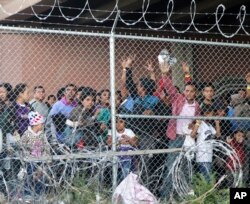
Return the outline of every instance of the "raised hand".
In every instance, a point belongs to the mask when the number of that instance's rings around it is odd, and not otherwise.
[[[186,74],[190,74],[190,69],[187,63],[186,62],[182,62],[182,69],[185,75]]]
[[[123,69],[127,68],[131,68],[132,66],[132,64],[135,59],[136,55],[132,55],[127,57],[122,58],[121,63],[121,65]]]

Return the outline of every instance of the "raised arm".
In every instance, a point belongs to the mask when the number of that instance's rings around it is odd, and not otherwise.
[[[135,56],[131,57],[132,56],[128,57],[122,61],[122,67],[123,71],[122,76],[122,82],[124,86],[124,83],[126,87],[132,98],[138,97],[137,96],[137,89],[136,85],[133,80],[132,68],[132,64],[134,60]]]
[[[153,64],[150,60],[148,61],[147,62],[147,63],[145,67],[147,71],[148,71],[150,75],[150,79],[154,80],[156,83],[156,78],[154,69]]]
[[[169,95],[172,103],[176,98],[178,94],[178,91],[174,85],[170,77],[170,73],[169,75],[170,69],[170,65],[168,63],[164,62],[165,63],[160,64],[160,69],[162,77],[161,76],[160,82],[159,80],[160,85],[157,90],[158,91],[162,91],[164,88]],[[159,94],[161,93],[156,93]]]
[[[190,69],[187,63],[186,62],[182,62],[182,68],[184,75],[184,83],[187,83],[192,81],[191,74],[190,73]]]

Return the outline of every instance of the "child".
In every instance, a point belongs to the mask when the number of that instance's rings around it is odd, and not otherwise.
[[[46,136],[43,131],[44,127],[44,123],[45,121],[43,116],[37,112],[32,112],[28,113],[29,125],[28,130],[26,130],[21,138],[20,143],[21,148],[22,148],[24,156],[27,157],[39,158],[39,157],[48,155],[50,154],[49,145],[47,141]],[[46,179],[43,175],[43,165],[45,164],[38,160],[39,161],[34,161],[28,162],[27,167],[27,179],[25,183],[26,188],[25,189],[25,194],[27,195],[31,195],[31,193],[35,193],[36,195],[40,195],[45,188],[44,181],[40,181]]]
[[[202,121],[198,120],[197,119],[193,129],[191,133],[192,138],[197,138],[197,146],[196,159],[198,170],[205,178],[208,181],[210,181],[210,175],[212,163],[213,150],[213,146],[210,144],[203,144],[204,142],[215,135],[220,138],[220,126],[219,121],[215,121],[216,125],[216,128],[214,128],[209,120]],[[206,117],[210,117],[214,116],[214,111],[213,106],[204,104],[201,110],[201,114]]]
[[[118,118],[116,122],[116,126],[117,148],[118,151],[125,151],[134,150],[134,148],[136,148],[138,144],[138,139],[132,130],[125,127],[125,122],[123,119],[119,118]],[[120,166],[119,167],[121,171],[122,175],[121,176],[123,180],[128,174],[129,174],[133,167],[133,157],[131,156],[120,156],[119,159],[120,163],[119,161]],[[111,148],[112,144],[112,137],[111,130],[109,130],[108,135],[107,143]]]
[[[241,165],[242,165],[243,167],[246,162],[246,154],[244,144],[245,137],[245,133],[241,130],[236,130],[234,133],[232,138],[228,137],[227,139],[227,143],[235,150],[239,159]],[[227,163],[227,167],[232,170],[234,170],[233,160],[230,158],[228,158]]]
[[[37,157],[44,156],[49,154],[49,148],[46,136],[43,130],[45,120],[43,116],[37,112],[35,112],[31,111],[28,115],[29,123],[30,126],[28,128],[24,133],[21,138],[20,142],[22,146],[24,151],[24,155],[27,156]]]

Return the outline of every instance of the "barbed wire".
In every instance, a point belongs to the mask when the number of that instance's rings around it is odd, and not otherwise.
[[[160,30],[162,31],[168,24],[174,32],[179,33],[183,33],[190,32],[192,27],[197,32],[201,34],[211,34],[210,31],[216,28],[223,37],[227,38],[231,38],[238,34],[241,29],[244,33],[244,35],[250,35],[246,29],[247,25],[244,25],[245,19],[249,14],[246,13],[246,6],[242,5],[239,10],[238,14],[228,13],[230,14],[225,13],[226,7],[222,4],[218,5],[215,12],[211,13],[198,13],[196,6],[196,1],[192,0],[190,4],[190,12],[174,12],[175,5],[173,0],[169,0],[166,7],[166,12],[155,12],[149,11],[150,4],[150,0],[143,0],[141,8],[141,11],[135,12],[121,11],[121,13],[137,13],[142,15],[136,20],[126,20],[120,15],[118,20],[127,26],[133,26],[139,23],[144,23],[148,28],[148,29],[156,31]],[[94,21],[99,23],[103,23],[109,20],[115,20],[111,17],[122,8],[119,7],[119,0],[116,0],[112,10],[100,10],[92,9],[88,0],[84,3],[83,8],[67,7],[62,6],[59,0],[54,0],[53,5],[47,6],[51,9],[48,14],[37,14],[34,8],[35,7],[40,5],[31,6],[32,12],[39,20],[44,21],[51,17],[53,12],[55,8],[58,8],[61,15],[66,21],[73,21],[80,18],[84,11],[88,11]],[[222,30],[222,27],[226,26],[232,29],[232,25],[221,24],[222,19],[227,15],[234,15],[239,22],[238,27],[234,32],[229,33]],[[201,24],[195,22],[195,17],[198,15],[213,15],[215,19],[215,24],[204,24],[207,26],[212,26],[204,31],[198,28]],[[171,18],[173,14],[190,15],[190,23],[176,23],[172,22]],[[146,14],[166,14],[166,21],[153,22],[146,19]],[[0,8],[4,13],[8,15],[12,15],[17,14],[19,10],[22,10],[23,6],[25,0],[22,0],[16,12],[8,12],[0,3]],[[76,9],[80,11],[77,15],[73,16],[69,16],[64,14],[63,9]],[[109,13],[107,17],[101,19],[96,17],[93,12],[97,12],[95,11]],[[182,30],[176,28],[175,25],[184,25],[188,27]],[[152,24],[158,24],[161,23],[161,26],[151,25]]]
[[[111,157],[107,157],[83,158],[67,159],[67,153],[61,148],[57,155],[65,155],[65,159],[53,159],[49,161],[45,161],[37,159],[35,162],[24,157],[20,157],[19,151],[15,151],[10,157],[1,159],[1,163],[6,165],[7,162],[14,163],[20,163],[19,169],[14,170],[11,180],[5,176],[2,170],[0,171],[1,187],[3,184],[7,194],[7,201],[14,201],[11,199],[23,199],[21,195],[17,192],[21,191],[30,190],[28,185],[32,186],[32,183],[24,185],[28,178],[27,171],[29,165],[33,165],[34,169],[38,169],[46,179],[39,178],[38,181],[48,188],[53,188],[49,191],[54,193],[52,195],[47,192],[45,197],[39,198],[45,201],[48,199],[54,199],[63,193],[72,190],[81,192],[82,189],[74,185],[74,179],[78,173],[80,173],[87,176],[85,186],[91,186],[94,182],[98,182],[102,186],[101,182],[105,180],[104,171],[113,165]],[[232,186],[236,187],[240,185],[242,181],[242,167],[237,153],[225,142],[218,140],[209,140],[197,145],[195,145],[181,152],[175,161],[167,177],[172,180],[173,186],[181,200],[184,200],[192,188],[192,179],[194,175],[194,169],[190,155],[195,153],[198,147],[202,147],[208,145],[212,145],[215,153],[214,156],[219,159],[222,163],[226,164],[228,162],[222,157],[231,158],[233,166],[226,175],[219,178],[220,182],[224,179],[229,176],[229,174],[233,176]],[[163,177],[165,169],[165,165],[159,166],[153,174],[149,174],[148,167],[142,154],[139,158],[141,165],[137,173],[140,179],[141,183],[147,187],[154,183],[158,184]],[[92,147],[86,147],[80,152],[83,153],[97,154],[99,151],[105,154],[105,150],[98,148],[94,150]],[[107,188],[100,190],[100,188],[96,190],[96,194],[99,189],[102,193],[110,193],[112,188]],[[15,189],[11,189],[12,184],[15,184]],[[54,151],[55,147],[51,147]],[[116,164],[119,165],[120,161]]]

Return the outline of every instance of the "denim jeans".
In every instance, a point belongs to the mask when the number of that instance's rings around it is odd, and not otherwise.
[[[165,165],[163,176],[163,180],[162,187],[160,190],[160,194],[162,198],[166,198],[168,200],[173,192],[172,177],[169,173],[175,161],[178,157],[180,153],[176,152],[172,153],[168,153],[166,161],[164,167]],[[185,137],[181,135],[177,135],[176,139],[174,140],[170,140],[168,144],[168,147],[169,149],[174,148],[182,148],[185,138]]]
[[[211,179],[210,176],[212,163],[210,162],[197,162],[197,165],[199,173],[205,178],[207,182],[210,182]]]

